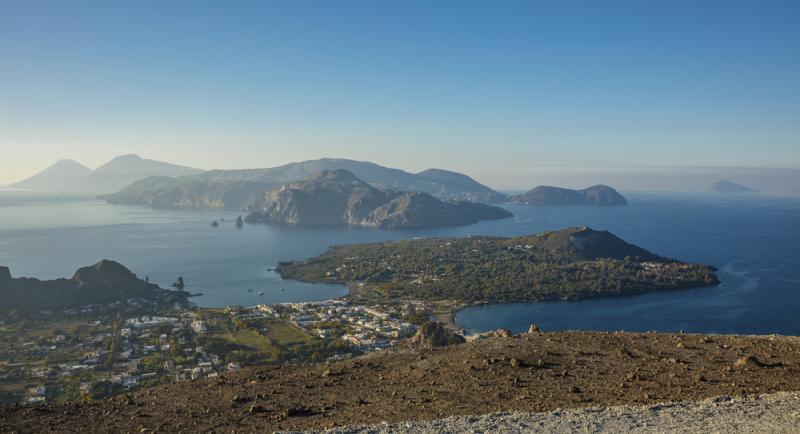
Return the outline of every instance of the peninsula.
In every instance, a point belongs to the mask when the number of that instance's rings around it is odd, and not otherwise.
[[[334,246],[321,255],[301,262],[281,263],[277,270],[283,277],[309,282],[347,283],[357,294],[374,299],[392,299],[405,298],[435,301],[451,300],[462,303],[532,301],[559,299],[579,299],[598,296],[618,296],[652,291],[711,286],[719,283],[712,266],[685,263],[660,256],[626,242],[606,231],[598,231],[583,227],[512,238],[486,237],[446,238],[428,238],[372,244]]]

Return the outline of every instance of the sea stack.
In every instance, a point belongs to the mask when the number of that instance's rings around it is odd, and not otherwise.
[[[0,282],[5,281],[10,281],[12,278],[9,268],[4,266],[0,266]]]

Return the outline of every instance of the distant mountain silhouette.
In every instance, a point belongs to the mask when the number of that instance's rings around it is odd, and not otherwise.
[[[69,190],[77,188],[82,177],[89,174],[93,171],[85,166],[73,160],[63,159],[58,161],[49,167],[33,176],[23,181],[11,185],[10,187],[19,188],[41,190],[46,190],[53,186],[57,186],[61,190],[65,189]]]
[[[741,193],[758,192],[758,190],[739,184],[725,180],[717,182],[712,185],[712,191],[719,193]]]
[[[12,188],[65,192],[100,193],[108,193],[116,191],[140,179],[152,176],[177,176],[199,174],[202,170],[142,158],[136,155],[130,154],[117,157],[96,169],[92,170],[72,160],[61,160],[44,170],[29,178],[11,185]]]
[[[251,223],[259,222],[305,225],[341,225],[364,226],[389,229],[410,228],[429,228],[473,224],[482,220],[507,218],[512,216],[507,210],[493,206],[465,201],[442,201],[426,193],[414,192],[398,192],[376,188],[360,180],[348,171],[340,169],[320,172],[304,181],[284,184],[269,191],[251,207],[253,212],[245,220]]]
[[[539,186],[523,194],[513,196],[509,199],[515,203],[543,206],[550,205],[591,205],[614,206],[627,205],[627,200],[613,188],[603,185],[596,185],[585,189],[577,190],[547,186]]]
[[[232,210],[244,210],[267,190],[288,182],[300,181],[324,170],[346,170],[373,187],[398,191],[427,193],[440,199],[495,203],[504,202],[506,196],[491,189],[462,174],[436,169],[414,174],[402,170],[384,167],[374,163],[354,160],[325,158],[289,164],[268,169],[214,170],[197,175],[174,178],[155,178],[143,179],[116,193],[103,196],[109,203],[150,205],[161,208],[222,208]]]

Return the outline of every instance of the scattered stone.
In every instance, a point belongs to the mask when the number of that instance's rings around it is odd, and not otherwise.
[[[236,403],[244,403],[249,402],[252,400],[250,398],[237,395],[232,398],[231,402]]]
[[[306,417],[315,415],[317,413],[313,409],[303,406],[297,407],[291,407],[287,409],[283,413],[285,417]]]
[[[773,363],[769,363],[761,362],[759,359],[752,355],[744,356],[736,360],[733,365],[734,368],[753,368],[774,367],[783,366],[782,362]]]

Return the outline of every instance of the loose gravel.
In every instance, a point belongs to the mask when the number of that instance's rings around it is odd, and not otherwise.
[[[779,392],[777,393],[735,398],[727,397],[710,398],[699,402],[684,402],[639,406],[594,407],[581,409],[571,409],[537,413],[496,413],[480,416],[461,416],[431,421],[409,422],[361,427],[349,427],[322,431],[326,434],[389,434],[420,433],[424,434],[443,433],[525,433],[537,432],[558,433],[699,433],[800,433],[800,392]]]

